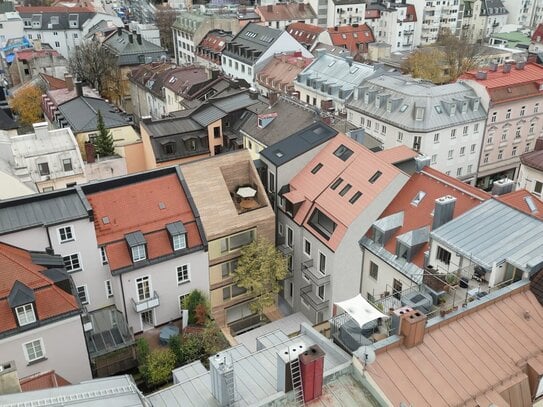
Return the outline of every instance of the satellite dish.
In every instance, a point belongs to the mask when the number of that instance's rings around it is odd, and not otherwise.
[[[375,352],[372,347],[368,346],[362,346],[358,348],[358,349],[355,353],[355,354],[360,360],[363,363],[364,367],[371,364],[376,360],[376,356]]]

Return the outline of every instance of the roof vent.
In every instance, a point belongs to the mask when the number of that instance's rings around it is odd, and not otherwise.
[[[505,63],[503,66],[503,73],[509,73],[511,71],[511,67],[512,67],[511,63]]]
[[[108,216],[104,216],[106,217],[102,217],[102,223],[105,224],[109,224],[110,222],[110,220]]]
[[[456,199],[455,197],[448,195],[443,197],[442,197],[435,200],[434,216],[432,226],[432,230],[434,230],[448,222],[453,218]]]
[[[481,80],[486,80],[487,78],[487,73],[483,71],[477,71],[476,75],[476,79]]]
[[[519,62],[517,62],[515,66],[516,69],[519,70],[524,70],[525,66],[525,62],[523,61]]]
[[[158,205],[161,210],[166,209],[166,207],[165,203],[161,201]]]

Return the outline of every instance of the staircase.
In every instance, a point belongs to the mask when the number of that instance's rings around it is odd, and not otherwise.
[[[291,375],[294,394],[294,401],[297,406],[303,406],[306,404],[304,403],[303,386],[301,376],[299,357],[295,357],[295,359],[290,361],[290,369]]]

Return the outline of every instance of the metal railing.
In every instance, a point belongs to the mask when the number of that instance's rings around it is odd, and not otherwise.
[[[132,303],[135,311],[139,313],[142,312],[158,307],[160,304],[160,300],[158,295],[156,291],[153,291],[153,295],[149,298],[143,300],[137,301],[133,298],[131,298]]]

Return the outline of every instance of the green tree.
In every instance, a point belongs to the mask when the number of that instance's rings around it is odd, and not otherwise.
[[[168,381],[171,376],[171,372],[175,367],[176,361],[176,357],[169,347],[165,349],[155,349],[147,356],[145,364],[145,374],[144,376],[147,386],[151,387],[155,387]]]
[[[483,47],[481,45],[470,43],[467,32],[463,32],[460,37],[455,36],[447,27],[440,30],[436,43],[442,50],[444,63],[448,69],[449,80],[453,82],[466,72],[475,69],[481,64],[482,60]]]
[[[287,260],[275,247],[272,243],[263,239],[258,239],[242,249],[240,258],[237,266],[233,274],[233,281],[241,288],[246,289],[249,294],[255,297],[255,299],[250,306],[252,312],[262,315],[265,308],[274,304],[276,297],[280,290],[280,281],[286,277],[287,273]]]
[[[98,134],[95,142],[96,154],[100,156],[110,156],[114,154],[114,141],[110,131],[106,128],[104,122],[103,117],[100,110],[98,110],[97,125]]]
[[[136,342],[136,355],[138,363],[138,369],[141,375],[145,378],[146,376],[146,364],[147,358],[150,352],[149,345],[147,341],[143,338],[139,338]]]
[[[188,296],[184,300],[183,307],[188,310],[189,320],[189,324],[197,324],[201,325],[205,324],[205,318],[202,322],[202,316],[209,314],[209,306],[206,295],[202,291],[195,289],[190,292]]]
[[[175,336],[170,337],[168,343],[169,349],[171,350],[175,357],[176,362],[175,363],[176,367],[181,366],[183,363],[183,355],[182,344],[179,335],[175,335]]]

